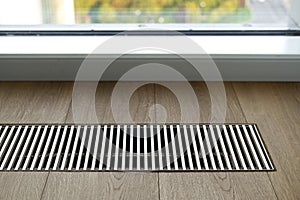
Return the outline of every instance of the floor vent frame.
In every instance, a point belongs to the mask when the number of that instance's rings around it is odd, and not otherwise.
[[[81,125],[61,124],[33,124],[29,125],[23,124],[0,125],[0,171],[275,171],[274,165],[270,157],[256,124],[152,124],[145,124],[136,125],[124,124],[120,125],[110,124]]]

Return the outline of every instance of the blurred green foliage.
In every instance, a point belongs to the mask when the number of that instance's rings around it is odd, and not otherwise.
[[[237,23],[246,22],[250,17],[250,11],[245,4],[245,0],[75,0],[75,7],[77,23]]]

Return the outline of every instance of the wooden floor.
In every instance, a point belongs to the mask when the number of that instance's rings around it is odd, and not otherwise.
[[[300,83],[235,83],[225,83],[227,96],[227,111],[226,122],[238,123],[243,122],[257,123],[277,170],[276,172],[253,172],[199,173],[97,173],[73,172],[69,173],[47,172],[30,173],[26,172],[0,172],[0,199],[121,199],[256,199],[300,199]],[[71,104],[73,83],[53,82],[0,82],[0,123],[73,123]],[[149,84],[138,89],[131,98],[129,107],[132,118],[137,122],[154,122],[159,120],[157,109],[153,109],[153,105],[161,104],[166,110],[167,122],[180,122],[180,112],[179,103],[174,94],[164,87],[159,85]],[[97,92],[95,105],[99,122],[104,123],[115,123],[110,108],[110,98],[114,83],[101,83]],[[211,104],[208,91],[204,83],[191,83],[198,98],[201,116],[200,122],[208,122],[210,118],[210,108]],[[180,83],[171,83],[178,88],[182,87]]]

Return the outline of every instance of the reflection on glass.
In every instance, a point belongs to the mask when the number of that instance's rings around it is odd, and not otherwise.
[[[246,21],[250,19],[251,15],[249,7],[244,0],[164,0],[100,0],[75,0],[76,20],[79,23],[237,23]]]
[[[232,23],[257,24],[288,23],[288,11],[291,4],[290,0],[25,0],[0,0],[0,24],[20,25],[21,24],[75,24],[130,23],[149,24],[153,23],[160,24],[167,23],[176,24],[191,23],[200,24],[207,23],[211,24],[216,23]]]

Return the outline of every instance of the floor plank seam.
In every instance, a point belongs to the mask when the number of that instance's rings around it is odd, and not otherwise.
[[[267,175],[271,185],[274,193],[276,197],[277,200],[279,200],[279,198],[276,191],[272,181],[269,173],[267,171]]]
[[[244,119],[246,123],[249,123],[247,118],[246,117],[245,113],[240,102],[240,100],[238,96],[235,88],[233,84],[234,83],[230,83],[231,86],[233,90],[234,96],[235,94],[235,99],[236,99],[240,110]]]
[[[160,173],[157,173],[157,181],[158,187],[157,185],[158,189],[158,200],[161,200],[160,187]],[[156,106],[157,101],[156,92],[156,84],[153,84],[154,100],[154,106]],[[157,118],[156,109],[155,107],[154,115],[154,122],[157,122]]]
[[[72,105],[72,97],[69,102],[69,105],[65,116],[64,120],[63,120],[66,125],[68,119],[68,115],[70,112]],[[43,199],[43,196],[48,182],[48,178],[49,178],[51,172],[48,172],[48,173],[45,184],[43,188],[42,193],[40,199],[41,200]]]
[[[67,124],[68,116],[72,108],[71,109],[72,105],[72,97],[71,100],[70,100],[67,112],[65,116],[64,123]],[[73,116],[72,117],[73,119]]]
[[[160,173],[157,173],[158,181],[158,199],[161,200],[160,187]]]
[[[155,107],[154,114],[154,121],[156,122],[157,117],[156,110],[156,105],[157,101],[156,94],[156,84],[153,84],[154,98],[154,107],[155,105],[154,109]]]
[[[247,124],[248,123],[249,123],[243,108],[241,104],[239,96],[237,94],[236,89],[233,83],[231,83],[233,89],[234,95],[235,95],[239,106],[243,116]],[[277,200],[279,199],[277,195],[276,191],[272,182],[270,178],[270,176],[268,172],[266,173],[269,181],[271,185],[273,192],[276,197]]]
[[[50,176],[50,172],[48,172],[48,174],[43,188],[40,199],[41,200],[43,199],[43,197],[45,190],[48,180],[49,176]]]

